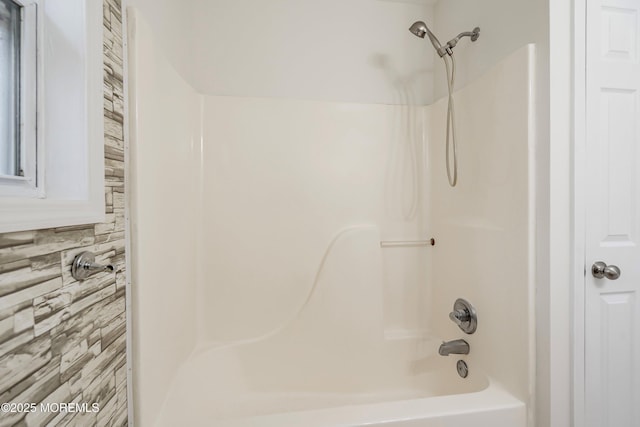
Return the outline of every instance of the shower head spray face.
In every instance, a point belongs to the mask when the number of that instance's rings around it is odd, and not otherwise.
[[[425,23],[421,21],[416,21],[418,22],[413,23],[409,29],[410,32],[418,37],[423,38],[424,38],[428,30],[427,27]]]

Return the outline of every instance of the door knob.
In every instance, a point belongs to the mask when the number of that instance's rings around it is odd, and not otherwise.
[[[598,261],[593,264],[592,269],[592,275],[596,278],[600,279],[602,278],[606,278],[610,280],[615,280],[619,278],[621,273],[620,269],[614,265],[608,265],[604,262]]]

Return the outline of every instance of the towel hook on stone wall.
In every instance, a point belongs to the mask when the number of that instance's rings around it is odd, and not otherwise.
[[[95,255],[90,252],[86,251],[76,256],[72,264],[71,272],[73,278],[80,281],[84,280],[94,274],[101,272],[113,272],[115,269],[113,265],[102,265],[95,262]]]

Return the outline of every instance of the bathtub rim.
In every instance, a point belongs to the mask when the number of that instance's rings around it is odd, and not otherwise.
[[[194,419],[187,419],[192,426],[207,425],[213,421],[217,427],[298,427],[302,425],[306,427],[354,427],[394,425],[399,422],[410,423],[421,420],[439,420],[443,418],[496,411],[521,411],[523,425],[510,427],[526,427],[527,406],[525,402],[517,398],[492,378],[487,377],[488,385],[485,389],[475,392],[445,395],[421,398],[339,406],[317,409],[276,413],[238,418],[203,420],[202,413],[195,415]]]

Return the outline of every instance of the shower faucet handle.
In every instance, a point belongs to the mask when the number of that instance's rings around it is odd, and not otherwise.
[[[86,251],[76,256],[72,264],[71,273],[73,278],[79,281],[84,280],[93,275],[100,272],[111,272],[115,271],[114,265],[102,265],[95,262],[95,255],[90,252]]]
[[[477,328],[477,316],[475,308],[467,301],[459,298],[454,303],[453,311],[449,314],[449,318],[464,332],[468,334],[473,334]]]
[[[449,318],[455,323],[459,326],[461,326],[464,322],[468,322],[470,318],[470,315],[468,311],[464,310],[455,310],[449,313]]]

